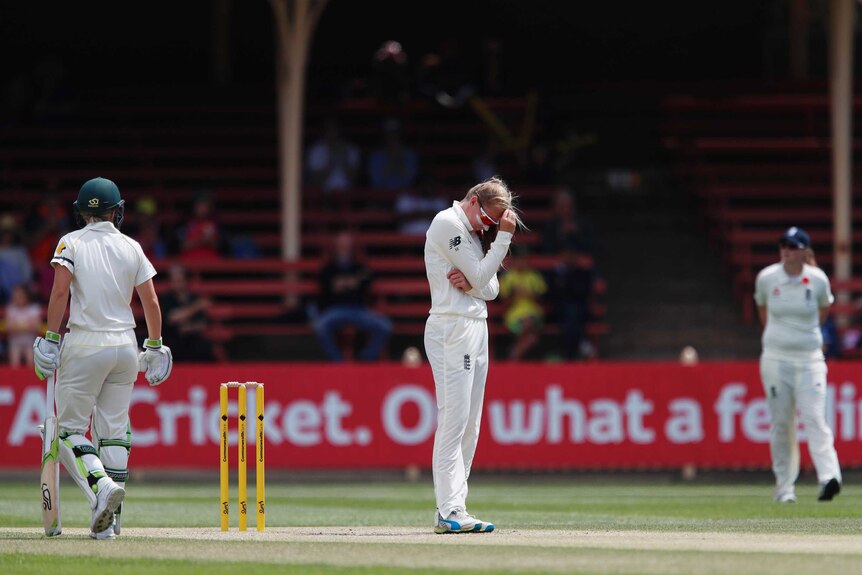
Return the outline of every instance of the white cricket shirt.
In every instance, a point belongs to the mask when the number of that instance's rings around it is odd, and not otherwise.
[[[819,309],[831,305],[834,299],[828,278],[822,269],[804,264],[801,276],[790,277],[779,262],[763,269],[756,278],[754,298],[758,306],[765,305],[767,310],[766,326],[762,336],[763,356],[767,358],[789,360],[823,360],[822,335],[820,327]]]
[[[499,231],[487,254],[483,254],[480,239],[473,231],[464,211],[456,200],[452,207],[437,213],[426,234],[424,257],[426,272],[430,286],[432,304],[429,314],[450,314],[479,319],[487,319],[487,301],[496,298],[499,292],[499,284],[496,273],[507,253],[513,233]],[[473,287],[469,292],[464,292],[450,284],[446,274],[454,269],[460,270]]]
[[[97,222],[65,235],[60,240],[50,263],[68,268],[72,272],[69,321],[70,336],[78,335],[78,343],[100,345],[120,345],[126,343],[130,332],[136,326],[130,304],[134,288],[156,275],[156,271],[144,253],[138,242],[123,234],[110,222]],[[113,332],[115,336],[106,335],[86,342],[81,340],[78,331],[91,332]],[[134,331],[131,335],[134,344]]]

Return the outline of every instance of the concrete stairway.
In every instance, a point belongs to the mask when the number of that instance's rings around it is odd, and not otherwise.
[[[604,359],[627,360],[675,360],[684,346],[693,345],[702,359],[753,359],[760,354],[760,326],[742,324],[740,304],[732,300],[728,278],[722,276],[719,258],[709,251],[705,234],[694,211],[687,207],[640,206],[624,208],[616,213],[590,214],[590,218],[596,223],[598,242],[597,260],[609,286],[606,296],[611,333],[602,340],[601,355]]]

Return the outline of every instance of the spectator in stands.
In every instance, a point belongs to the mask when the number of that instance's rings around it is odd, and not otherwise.
[[[340,232],[335,239],[333,256],[320,272],[320,291],[317,309],[310,314],[313,322],[313,326],[330,360],[337,362],[344,362],[344,356],[336,340],[336,333],[345,326],[353,326],[366,333],[367,343],[358,355],[360,361],[373,361],[379,359],[392,331],[391,321],[386,317],[371,310],[369,304],[372,275],[371,270],[360,261],[355,248],[353,236],[347,232]]]
[[[0,303],[8,301],[15,286],[22,284],[29,285],[32,279],[32,266],[28,254],[21,241],[17,225],[14,218],[11,214],[4,214],[0,220]]]
[[[393,190],[402,190],[411,187],[415,184],[418,172],[418,157],[415,151],[403,144],[400,124],[396,118],[387,118],[383,124],[383,145],[372,152],[369,158],[368,169],[370,185],[375,188]]]
[[[173,265],[169,271],[169,290],[159,296],[164,321],[162,331],[164,339],[171,342],[173,352],[187,361],[211,361],[215,359],[223,360],[224,352],[206,337],[210,324],[207,312],[211,304],[209,299],[195,294],[190,288],[185,269],[180,265]]]
[[[192,209],[192,217],[185,226],[181,228],[179,236],[180,244],[180,257],[188,261],[195,261],[203,259],[218,259],[221,254],[221,236],[219,227],[215,218],[212,197],[208,192],[200,192],[195,197]]]
[[[54,271],[50,264],[58,239],[70,230],[70,224],[69,209],[60,204],[58,197],[55,192],[49,191],[45,195],[42,201],[33,206],[25,218],[24,229],[30,234],[24,239],[27,245],[30,261],[35,262],[33,273],[36,284],[36,298],[42,302],[47,302],[53,285]]]
[[[563,244],[560,262],[550,274],[549,288],[555,319],[559,323],[561,331],[562,356],[568,360],[576,360],[590,354],[589,344],[585,339],[585,331],[590,315],[589,311],[596,280],[596,273],[592,256],[581,251],[581,245],[576,239]]]
[[[41,305],[33,301],[28,286],[21,284],[13,288],[11,300],[6,307],[6,329],[8,336],[8,354],[10,367],[16,368],[25,365],[29,367],[33,367],[33,341],[41,332],[43,314]]]
[[[145,254],[151,261],[165,259],[169,256],[167,244],[162,238],[162,236],[159,223],[157,219],[145,218],[140,225],[136,236]]]
[[[447,207],[448,203],[438,192],[438,183],[433,177],[427,176],[420,181],[418,187],[404,189],[396,198],[395,211],[398,216],[399,226],[399,231],[404,234],[413,235],[424,235],[435,215]]]
[[[542,252],[549,254],[559,253],[560,246],[566,246],[579,252],[589,254],[593,253],[593,240],[591,231],[585,220],[578,214],[576,201],[568,189],[559,189],[553,198],[551,219],[546,222],[542,235]]]
[[[509,268],[500,279],[500,295],[507,307],[503,319],[508,330],[516,338],[507,358],[513,361],[520,361],[538,342],[544,322],[544,311],[539,299],[547,292],[547,285],[541,273],[531,268],[528,261],[528,252],[527,247],[519,244],[513,248]]]
[[[131,210],[127,209],[125,213],[124,228],[129,228],[130,234],[138,240],[145,254],[152,261],[166,258],[175,251],[162,233],[158,210],[159,203],[156,198],[150,195],[145,195],[136,200]],[[179,234],[169,234],[173,237]]]
[[[230,238],[230,254],[233,259],[244,260],[256,259],[260,257],[260,248],[254,238],[248,234],[237,234]]]
[[[134,213],[140,215],[141,219],[158,217],[158,200],[154,197],[150,195],[146,195],[139,198],[135,203]]]
[[[52,256],[57,239],[69,229],[70,221],[68,209],[61,204],[57,194],[53,192],[47,192],[42,201],[36,204],[25,216],[25,229],[31,234],[27,239],[31,261],[42,261],[39,259],[48,259]]]
[[[842,349],[842,342],[834,316],[829,314],[821,327],[821,332],[823,340],[823,352],[826,359],[836,359],[841,357]]]
[[[410,77],[408,67],[408,58],[400,42],[391,40],[383,43],[375,53],[372,63],[372,89],[377,99],[384,103],[391,104],[402,103],[409,99]]]
[[[756,278],[754,296],[763,330],[760,370],[771,421],[770,446],[775,483],[773,498],[780,503],[796,502],[795,485],[800,470],[799,449],[796,433],[796,412],[804,426],[819,485],[818,501],[829,501],[841,491],[842,474],[834,444],[833,434],[825,418],[825,408],[827,388],[827,368],[822,350],[823,342],[820,327],[826,319],[834,299],[828,277],[815,263],[809,234],[797,227],[790,227],[779,239],[780,261],[761,270]]]
[[[324,121],[323,137],[310,146],[306,154],[306,161],[307,181],[312,186],[322,189],[325,193],[340,192],[352,189],[355,184],[361,168],[361,158],[359,148],[342,137],[337,119],[330,117]]]

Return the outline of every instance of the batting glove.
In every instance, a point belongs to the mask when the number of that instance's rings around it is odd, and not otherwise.
[[[60,334],[50,331],[46,331],[45,337],[37,337],[34,342],[33,346],[34,358],[34,368],[37,376],[40,380],[44,380],[50,372],[59,368],[60,358],[60,342],[61,338]]]
[[[139,371],[145,372],[145,377],[151,386],[157,386],[166,380],[171,373],[173,360],[171,351],[169,347],[162,345],[162,338],[157,339],[145,339],[143,346],[145,351],[141,352],[138,357],[139,365]]]

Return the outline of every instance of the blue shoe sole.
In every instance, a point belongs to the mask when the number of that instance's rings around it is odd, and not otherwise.
[[[472,528],[466,529],[457,529],[450,527],[445,527],[437,526],[433,529],[436,534],[457,534],[480,533],[489,533],[494,531],[495,527],[493,524],[484,524],[480,523]]]

